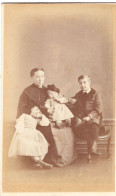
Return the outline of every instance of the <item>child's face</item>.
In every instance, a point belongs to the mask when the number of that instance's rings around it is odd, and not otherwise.
[[[91,86],[90,88],[91,84],[91,82],[89,78],[85,77],[87,78],[80,79],[79,81],[79,85],[81,90],[86,91],[90,90]]]
[[[53,99],[57,98],[58,94],[58,93],[54,91],[49,90],[47,91],[48,93],[49,98],[53,98]]]
[[[42,114],[38,107],[36,107],[36,106],[31,109],[31,114],[32,116],[37,118],[41,117],[41,113]]]

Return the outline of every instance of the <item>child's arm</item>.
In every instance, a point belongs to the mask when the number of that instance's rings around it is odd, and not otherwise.
[[[65,97],[61,95],[60,94],[56,100],[56,101],[60,103],[65,103],[63,104],[68,103],[68,99]]]
[[[77,100],[73,98],[69,98],[69,103],[73,104],[77,102]]]
[[[73,97],[69,98],[69,103],[74,104],[77,102],[78,97],[78,93],[75,93],[77,94]]]
[[[22,114],[16,121],[16,126],[15,124],[16,132],[21,133],[23,131],[24,127],[24,122],[25,114]]]
[[[50,101],[51,100],[47,99],[44,106],[45,106],[46,109],[50,109],[50,104],[51,106],[50,102]]]
[[[45,107],[47,110],[48,115],[53,115],[55,109],[52,103],[52,100],[48,99],[45,103]]]

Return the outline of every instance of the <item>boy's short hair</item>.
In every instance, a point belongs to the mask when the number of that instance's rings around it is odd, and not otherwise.
[[[30,71],[30,76],[33,77],[35,73],[35,72],[39,71],[43,71],[44,73],[44,69],[42,68],[35,68]]]
[[[82,75],[78,77],[78,83],[81,79],[88,78],[91,82],[90,76],[88,75]]]

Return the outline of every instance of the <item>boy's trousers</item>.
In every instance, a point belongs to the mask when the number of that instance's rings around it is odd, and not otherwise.
[[[87,142],[92,145],[93,142],[96,141],[97,141],[99,133],[99,125],[96,123],[83,122],[82,124],[78,125],[77,126],[73,120],[72,123],[72,128],[76,136],[81,139],[89,141]]]

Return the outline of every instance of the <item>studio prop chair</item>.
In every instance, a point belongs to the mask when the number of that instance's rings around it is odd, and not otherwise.
[[[106,129],[108,128],[103,124],[102,115],[101,113],[99,128],[98,139],[98,143],[101,142],[105,142],[107,157],[111,156],[110,155],[110,145],[111,137],[111,133],[110,129]],[[87,158],[87,162],[91,163],[92,159],[92,154],[93,154],[91,150],[91,146],[89,142],[88,136],[88,132],[85,127],[80,130],[79,128],[79,131],[77,126],[77,128],[73,126],[76,124],[76,119],[77,121],[76,116],[72,121],[72,129],[76,131],[73,132],[76,132],[77,139],[82,140],[88,141],[87,142],[87,150],[88,154]],[[75,108],[76,110],[75,106],[69,105],[68,106],[75,116]]]
[[[109,157],[110,153],[110,145],[111,137],[111,133],[110,129],[106,129],[108,128],[102,123],[102,113],[101,116],[101,122],[99,126],[98,140],[98,144],[100,141],[105,141],[106,147],[107,157]],[[86,140],[87,142],[87,148],[88,154],[87,158],[89,163],[91,163],[92,157],[93,154],[91,150],[91,146],[88,138],[89,136],[88,137],[88,132],[85,127],[84,130],[82,127],[82,129],[78,131],[78,127],[77,129],[77,134],[76,132],[77,138],[79,138],[81,140]],[[100,155],[99,153],[98,155]]]

